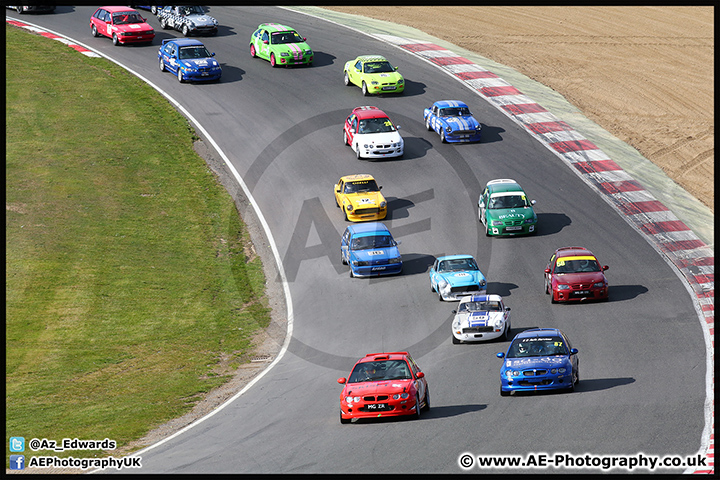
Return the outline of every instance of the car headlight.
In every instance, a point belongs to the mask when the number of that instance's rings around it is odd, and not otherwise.
[[[487,281],[483,280],[479,282],[479,286],[481,287],[485,287],[486,286],[486,282]]]
[[[360,401],[361,399],[361,397],[357,397],[347,396],[345,399],[346,403],[356,403]]]
[[[561,368],[563,367],[559,368],[558,367],[558,372],[560,373],[564,373],[566,372],[566,368]]]
[[[401,257],[395,257],[397,258],[392,258],[388,260],[388,263],[392,264],[396,264],[401,262]]]
[[[452,132],[452,128],[450,126],[446,126],[448,127],[445,127],[446,132],[448,132],[448,133]]]
[[[503,225],[503,223],[502,221],[494,220],[496,221],[492,221],[491,224],[493,226],[499,226]]]
[[[398,80],[397,84],[400,85],[404,84],[404,79],[400,78],[402,79]]]
[[[285,52],[281,52],[280,55],[284,57],[290,56],[289,55],[289,53]]]
[[[598,282],[593,285],[594,288],[601,288],[605,286],[605,283],[603,282]]]
[[[410,396],[409,395],[408,393],[403,393],[401,394],[394,394],[392,398],[396,400],[399,399],[406,399]]]
[[[372,83],[370,84],[374,85],[378,85],[379,83],[379,82],[374,80],[370,82]]]
[[[366,261],[359,261],[355,260],[351,262],[353,266],[368,266],[370,262]]]
[[[531,218],[527,219],[523,222],[527,224],[533,223],[537,220],[534,218]]]
[[[565,284],[558,284],[557,287],[558,290],[566,290],[570,289],[570,286]]]
[[[441,278],[438,282],[438,288],[439,288],[443,289],[448,286],[448,284],[446,280],[442,279]]]
[[[515,377],[520,376],[520,372],[518,371],[512,371],[508,369],[508,370],[505,371],[506,376],[508,377],[515,376]]]
[[[348,204],[346,208],[346,210],[351,211],[353,210],[353,206],[350,204]]]
[[[305,52],[306,55],[312,55],[313,53],[314,52],[310,49],[307,49]]]
[[[382,201],[380,204],[380,208],[385,208],[387,206],[387,202],[386,201]]]

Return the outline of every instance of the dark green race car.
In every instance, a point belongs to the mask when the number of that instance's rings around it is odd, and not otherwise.
[[[511,179],[496,179],[488,182],[478,201],[478,218],[485,226],[487,236],[514,235],[531,234],[536,232],[537,217],[533,209],[536,200],[529,201],[525,193],[518,183]]]

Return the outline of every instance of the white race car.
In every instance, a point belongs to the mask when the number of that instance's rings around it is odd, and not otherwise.
[[[500,337],[505,341],[508,337],[511,328],[510,321],[510,307],[505,306],[501,296],[493,294],[494,295],[475,295],[463,297],[457,309],[452,311],[455,315],[452,324],[452,338],[453,344],[490,340]]]

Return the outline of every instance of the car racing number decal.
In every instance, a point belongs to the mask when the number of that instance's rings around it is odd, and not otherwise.
[[[371,251],[367,253],[369,256],[373,256],[380,255],[384,254],[384,251],[380,250],[381,251]]]

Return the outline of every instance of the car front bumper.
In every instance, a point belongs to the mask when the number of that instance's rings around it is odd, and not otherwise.
[[[401,273],[402,269],[402,262],[399,263],[364,266],[356,266],[350,265],[354,277],[369,277],[374,276],[395,275]]]
[[[457,134],[453,132],[445,134],[445,141],[449,143],[466,143],[479,142],[481,139],[481,134],[479,131],[471,135],[467,133]]]
[[[536,391],[559,390],[569,389],[573,386],[572,375],[569,371],[564,374],[548,374],[528,377],[523,375],[516,377],[511,377],[511,381],[501,374],[501,390],[505,392],[522,391]]]
[[[457,333],[456,329],[452,329],[452,335],[458,340],[462,342],[477,342],[493,340],[499,338],[503,335],[504,328],[499,329],[501,330],[495,331],[479,332],[461,333]]]
[[[485,289],[469,291],[455,292],[441,289],[439,293],[442,297],[444,301],[459,301],[462,297],[470,295],[486,295],[487,291],[485,287]]]
[[[369,213],[363,213],[357,214],[353,211],[347,212],[346,210],[348,220],[353,222],[364,221],[376,221],[385,219],[387,215],[387,207],[377,209],[377,212]]]
[[[341,416],[343,419],[389,417],[394,416],[415,415],[417,406],[415,397],[397,400],[389,399],[385,401],[373,402],[367,402],[361,401],[357,403],[349,404],[344,401],[346,400],[341,400]]]
[[[492,226],[488,227],[488,233],[492,236],[503,236],[526,235],[531,234],[536,232],[536,224],[524,224],[522,225],[508,225]]]
[[[588,300],[607,300],[609,297],[609,288],[606,286],[601,288],[591,288],[583,290],[573,289],[560,290],[554,289],[552,294],[555,302],[578,302]]]

